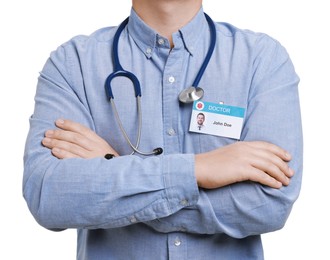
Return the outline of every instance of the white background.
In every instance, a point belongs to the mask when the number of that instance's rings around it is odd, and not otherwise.
[[[1,229],[0,233],[1,241],[0,259],[75,259],[76,241],[74,229],[58,233],[45,230],[36,223],[29,212],[22,196],[21,186],[23,169],[23,150],[28,127],[28,119],[33,110],[33,100],[38,74],[51,51],[65,41],[78,34],[88,34],[101,27],[118,24],[129,14],[131,1],[79,0],[32,0],[28,1],[18,0],[0,2],[0,93],[1,133],[0,152],[1,168],[0,181]],[[304,176],[301,194],[284,229],[280,231],[263,235],[266,260],[317,259],[330,259],[328,235],[330,231],[329,226],[329,166],[328,137],[329,97],[330,51],[329,29],[330,19],[326,0],[249,0],[214,1],[204,0],[204,10],[216,21],[223,21],[231,23],[239,27],[267,33],[280,41],[287,49],[301,78],[300,91],[304,128],[305,150]]]

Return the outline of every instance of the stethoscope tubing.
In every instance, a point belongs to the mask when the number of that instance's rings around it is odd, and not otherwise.
[[[152,152],[145,152],[141,151],[138,149],[140,144],[141,136],[142,122],[141,101],[141,97],[137,95],[137,101],[138,121],[138,127],[136,144],[134,146],[132,143],[129,138],[127,134],[120,118],[115,104],[114,99],[110,99],[110,102],[115,115],[116,120],[125,139],[133,151],[131,154],[132,155],[135,153],[137,153],[144,156],[157,155],[161,154],[163,151],[163,149],[159,147],[154,149]]]
[[[121,131],[126,141],[132,149],[134,151],[130,154],[134,154],[134,152],[136,152],[140,153],[140,151],[138,149],[140,143],[142,120],[141,105],[140,96],[138,96],[137,98],[137,102],[138,120],[138,128],[136,144],[134,145],[133,145],[128,136],[120,118],[115,104],[114,99],[110,99],[110,102],[115,115],[116,121],[117,121]],[[144,155],[150,155],[152,154],[142,152],[141,154]]]
[[[114,37],[113,44],[113,50],[112,48],[114,67],[114,72],[109,75],[106,80],[105,85],[106,94],[107,98],[110,102],[115,115],[116,120],[123,135],[126,141],[129,145],[133,151],[131,154],[138,153],[145,156],[154,155],[160,155],[163,151],[162,147],[156,148],[151,152],[143,152],[138,149],[140,144],[141,136],[142,123],[141,100],[141,88],[140,83],[137,77],[131,72],[124,70],[120,63],[118,52],[119,39],[122,32],[128,23],[129,19],[130,18],[126,18],[120,25],[117,30]],[[127,77],[132,81],[134,88],[137,101],[138,125],[137,138],[136,143],[137,144],[133,145],[124,128],[119,116],[115,103],[111,85],[112,80],[117,77]],[[215,47],[216,39],[216,30],[215,25],[211,18],[206,14],[204,13],[205,16],[209,25],[211,37],[210,46],[204,61],[191,87],[187,88],[186,92],[182,91],[184,97],[191,97],[189,98],[180,98],[181,94],[180,93],[179,99],[185,103],[189,103],[195,100],[203,97],[203,89],[199,88],[198,85],[201,79],[210,60]]]
[[[209,26],[211,38],[210,41],[210,45],[207,54],[203,63],[192,85],[193,87],[197,88],[202,77],[211,58],[214,50],[215,49],[216,39],[216,30],[215,25],[212,19],[205,13],[204,14],[205,16]]]

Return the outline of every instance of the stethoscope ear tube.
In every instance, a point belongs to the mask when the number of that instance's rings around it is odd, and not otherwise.
[[[204,90],[198,86],[201,79],[210,60],[212,55],[215,48],[216,40],[216,29],[213,21],[205,12],[204,14],[206,19],[208,23],[210,29],[210,33],[211,37],[210,44],[207,54],[203,63],[191,87],[189,87],[181,91],[178,98],[183,103],[191,103],[195,101],[200,100],[204,95]]]
[[[216,39],[216,30],[215,25],[212,19],[205,13],[204,14],[209,26],[211,38],[210,41],[210,45],[207,54],[203,63],[192,85],[193,87],[197,88],[200,81],[211,58],[214,50],[215,49]]]
[[[128,24],[129,18],[128,16],[120,25],[115,34],[113,42],[113,55],[114,67],[114,71],[122,71],[124,70],[121,65],[119,60],[118,51],[119,38],[121,33],[124,29],[127,24]]]

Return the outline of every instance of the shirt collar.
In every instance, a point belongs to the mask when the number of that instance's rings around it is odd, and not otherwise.
[[[157,45],[157,41],[162,37],[158,33],[146,24],[137,14],[132,7],[128,25],[128,31],[131,36],[144,54],[149,58],[152,56]],[[180,38],[184,45],[187,51],[192,55],[197,48],[195,47],[198,43],[198,41],[207,30],[208,26],[207,22],[204,15],[203,8],[201,8],[194,18],[186,25],[182,28],[178,32],[173,34],[174,41],[175,45],[178,44],[178,38]]]
[[[198,42],[201,38],[205,39],[204,35],[205,33],[209,33],[207,20],[206,19],[202,8],[201,8],[194,18],[186,25],[178,31],[181,33],[181,34],[185,47],[190,53],[192,56],[194,52],[194,51],[198,50],[197,46]]]

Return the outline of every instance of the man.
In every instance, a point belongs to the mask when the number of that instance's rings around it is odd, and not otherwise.
[[[79,36],[62,45],[52,54],[42,70],[38,83],[35,108],[26,145],[23,187],[24,196],[35,219],[43,226],[51,230],[78,229],[77,259],[264,259],[260,234],[277,230],[283,227],[300,190],[302,169],[302,137],[297,86],[299,79],[285,50],[277,41],[265,35],[238,29],[228,24],[216,23],[216,47],[200,84],[204,89],[204,101],[217,103],[221,100],[230,105],[245,108],[244,124],[241,131],[241,142],[229,138],[188,132],[192,106],[178,103],[178,93],[192,83],[209,47],[210,33],[202,8],[202,0],[134,0],[128,24],[119,39],[119,56],[123,68],[134,73],[141,82],[142,130],[140,146],[143,151],[162,146],[162,155],[146,157],[133,154],[121,132],[104,90],[105,79],[114,70],[111,51],[116,28],[101,29],[88,37]],[[136,136],[138,119],[133,87],[126,79],[119,79],[113,85],[115,100],[123,126],[132,141]],[[104,158],[105,154],[114,154],[112,160]]]
[[[205,115],[202,113],[198,113],[197,116],[197,126],[198,130],[200,130],[204,127]]]

